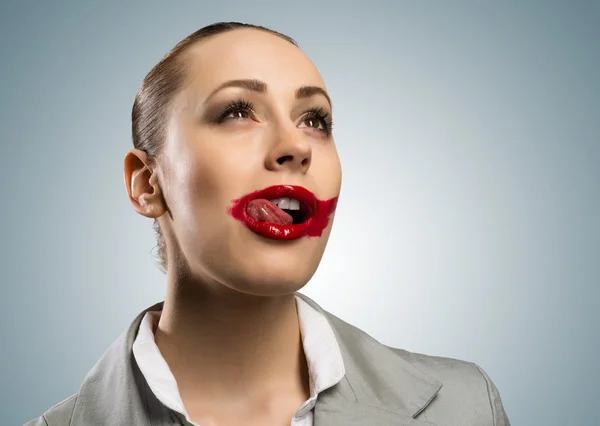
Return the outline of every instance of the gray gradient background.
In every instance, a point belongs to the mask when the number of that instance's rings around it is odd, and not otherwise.
[[[101,2],[61,1],[49,2],[13,1],[0,5],[1,99],[0,103],[1,275],[0,425],[19,425],[76,391],[85,374],[138,312],[162,298],[165,280],[150,255],[154,242],[150,221],[135,214],[127,200],[122,179],[122,159],[130,144],[130,111],[135,94],[145,74],[180,39],[204,25],[221,20],[240,20],[269,26],[295,37],[320,69],[334,100],[337,142],[344,169],[344,184],[336,222],[323,262],[304,292],[329,310],[388,344],[414,351],[478,362],[497,383],[513,425],[598,426],[600,323],[599,309],[600,169],[600,2],[497,1],[445,2],[410,1],[345,3],[207,2]]]

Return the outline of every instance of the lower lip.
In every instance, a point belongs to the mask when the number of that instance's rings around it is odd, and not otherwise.
[[[283,241],[295,240],[305,236],[308,237],[320,237],[329,223],[329,218],[336,208],[338,196],[327,200],[316,200],[311,216],[301,224],[294,224],[282,225],[266,222],[257,221],[248,215],[246,211],[246,207],[249,201],[258,198],[262,198],[258,194],[263,191],[258,191],[233,201],[233,205],[228,211],[235,219],[240,221],[246,225],[250,230],[266,238]],[[293,199],[293,195],[286,195],[292,197]]]

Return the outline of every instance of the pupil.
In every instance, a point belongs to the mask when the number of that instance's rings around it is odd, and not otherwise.
[[[307,123],[308,127],[317,128],[319,127],[319,123],[318,121],[311,118],[309,119],[307,119]]]

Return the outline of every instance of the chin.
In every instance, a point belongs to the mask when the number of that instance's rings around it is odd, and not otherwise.
[[[240,291],[251,294],[262,296],[277,296],[294,293],[299,290],[307,284],[314,274],[318,265],[312,265],[308,262],[301,262],[298,258],[279,263],[275,263],[257,264],[252,266],[244,267],[237,285]]]
[[[307,284],[316,271],[325,249],[318,244],[304,242],[297,245],[273,245],[255,250],[250,254],[232,256],[232,263],[237,266],[229,270],[237,276],[227,279],[231,288],[244,293],[260,296],[278,296],[293,293],[299,290]]]
[[[229,287],[238,292],[254,296],[267,297],[274,297],[292,294],[298,291],[307,284],[308,281],[303,279],[293,280],[283,280],[273,277],[274,278],[260,281],[249,280],[239,281]]]

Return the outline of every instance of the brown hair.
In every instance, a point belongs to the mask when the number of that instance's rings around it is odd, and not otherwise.
[[[199,29],[182,40],[157,64],[152,69],[146,76],[135,98],[132,110],[132,138],[134,147],[146,152],[152,167],[160,153],[166,136],[166,125],[170,103],[174,96],[182,86],[186,76],[186,69],[182,53],[190,46],[200,40],[222,33],[241,28],[251,28],[265,31],[278,36],[297,46],[296,42],[291,38],[279,32],[261,26],[236,22],[219,22]],[[157,219],[153,225],[156,234],[159,265],[164,272],[167,268],[167,261],[166,244]]]

